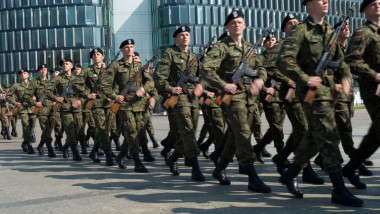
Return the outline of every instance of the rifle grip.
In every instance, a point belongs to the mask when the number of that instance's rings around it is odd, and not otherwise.
[[[169,107],[174,108],[178,100],[178,95],[173,95],[169,98],[168,105]]]
[[[204,104],[205,100],[205,99],[202,95],[199,99],[199,104],[202,105]]]
[[[285,101],[286,101],[290,104],[293,102],[295,90],[294,88],[289,88],[285,97]]]
[[[120,107],[121,103],[115,102],[111,108],[111,111],[115,113],[116,115]]]
[[[60,101],[59,103],[58,101],[53,107],[54,111],[58,111],[60,109],[61,105]]]
[[[223,105],[222,104],[222,99],[221,95],[218,95],[216,98],[215,103],[219,106]]]
[[[39,112],[41,107],[37,107],[37,105],[34,109],[33,113],[35,114],[33,115],[38,115]]]
[[[13,107],[12,111],[13,115],[17,115],[18,111],[19,111],[20,107],[15,107],[17,106]]]
[[[312,106],[313,103],[315,98],[316,92],[316,88],[309,88],[309,89],[305,97],[304,102],[308,103],[310,107],[311,106]]]
[[[94,102],[94,100],[90,99],[91,100],[87,100],[86,107],[87,109],[91,110],[93,106]]]
[[[380,85],[379,83],[377,87],[376,94],[374,95],[380,96]]]
[[[224,102],[227,106],[230,105],[232,98],[232,94],[226,94],[228,93],[224,94],[223,99],[222,97],[223,104]]]
[[[237,86],[240,90],[244,90],[245,88],[245,87],[242,82],[241,79],[239,79],[236,84]]]
[[[210,106],[212,99],[210,98],[206,98],[205,103],[207,106]]]
[[[167,98],[164,103],[163,106],[167,109],[169,109],[169,104],[168,106],[169,98]]]
[[[265,98],[265,100],[267,103],[271,103],[272,97],[274,97],[270,94],[267,94]]]

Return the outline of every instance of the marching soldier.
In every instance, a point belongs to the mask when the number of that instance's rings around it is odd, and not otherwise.
[[[277,60],[277,65],[282,73],[297,82],[296,95],[299,99],[303,100],[309,88],[315,88],[316,92],[315,98],[312,105],[308,103],[303,103],[303,109],[308,121],[309,128],[294,152],[295,154],[294,161],[286,172],[282,174],[280,181],[287,186],[289,192],[299,198],[303,198],[303,193],[298,189],[297,182],[293,180],[298,176],[300,170],[308,164],[310,159],[318,152],[322,155],[324,162],[324,169],[329,176],[333,184],[333,188],[331,202],[349,206],[363,206],[363,201],[354,196],[345,186],[341,171],[341,164],[342,158],[339,149],[339,138],[334,117],[334,111],[333,104],[336,97],[335,85],[333,77],[340,77],[342,84],[342,90],[347,94],[349,93],[351,77],[350,73],[345,68],[347,65],[343,63],[338,71],[330,75],[326,72],[322,77],[316,76],[315,69],[322,55],[324,47],[327,45],[334,31],[323,19],[327,13],[329,7],[328,0],[304,0],[303,3],[307,8],[309,15],[302,23],[293,28],[293,33],[285,39],[279,53]],[[343,59],[343,54],[338,43],[331,50],[331,59]]]
[[[248,77],[244,78],[243,82],[248,84],[250,88],[238,86],[232,83],[232,76],[240,64],[241,60],[246,54],[252,45],[243,39],[242,35],[246,27],[244,20],[244,14],[240,11],[232,11],[227,17],[224,25],[230,34],[229,36],[218,42],[216,44],[205,59],[203,66],[202,75],[211,86],[217,88],[225,93],[232,94],[232,99],[229,105],[223,105],[223,110],[227,116],[227,121],[231,131],[229,138],[225,145],[220,159],[213,173],[213,177],[219,180],[219,183],[223,185],[230,185],[230,181],[225,176],[224,171],[230,162],[236,154],[240,165],[243,167],[249,176],[248,189],[258,192],[265,193],[271,192],[271,189],[259,178],[253,165],[255,155],[250,142],[251,131],[250,130],[250,125],[247,119],[248,115],[247,105],[250,94],[257,96],[263,85],[266,78],[266,73],[261,61],[255,53],[247,62],[247,68],[258,71],[259,75],[257,79],[252,80]]]
[[[55,123],[54,127],[55,137],[55,143],[54,141],[55,149],[58,149],[56,150],[61,151],[62,147],[62,143],[61,140],[63,137],[63,131],[61,119],[60,114],[58,111],[54,111]],[[60,69],[56,68],[50,71],[51,75],[51,80],[53,79],[60,74]],[[56,95],[58,95],[57,93]],[[53,104],[55,104],[54,102]]]
[[[7,84],[2,87],[0,85],[0,118],[2,126],[2,134],[4,138],[4,139],[11,140],[9,128],[10,126],[10,121],[12,116],[12,112],[10,110],[9,105],[5,98],[8,91],[10,87],[11,86]]]
[[[353,35],[347,49],[345,61],[350,65],[351,72],[359,76],[360,95],[371,118],[372,124],[367,135],[365,136],[357,149],[350,153],[350,161],[343,167],[343,175],[348,178],[351,184],[360,189],[366,189],[366,184],[362,183],[358,175],[355,175],[355,170],[361,166],[361,162],[370,157],[378,148],[380,144],[380,116],[379,112],[380,102],[380,35],[380,0],[364,0],[360,7],[360,12],[364,14],[367,20],[364,24],[357,29]]]

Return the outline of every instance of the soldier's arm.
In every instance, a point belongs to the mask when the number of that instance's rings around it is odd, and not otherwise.
[[[15,88],[16,84],[14,84],[9,90],[7,94],[6,95],[6,101],[11,104],[14,105],[15,105],[16,101],[14,94],[15,96]]]
[[[117,72],[118,66],[119,63],[112,63],[111,67],[107,70],[104,77],[103,78],[100,88],[101,93],[102,93],[108,98],[112,99],[112,100],[116,99],[117,96],[116,93],[115,94],[113,90],[114,84],[114,80],[116,72]]]
[[[143,72],[142,81],[143,79],[143,87],[146,92],[149,92],[153,90],[154,86],[154,81],[151,75],[147,72]]]
[[[28,90],[26,90],[23,96],[25,101],[29,102],[32,106],[37,105],[35,104],[39,101],[37,100],[33,100],[33,96],[37,98],[38,97],[37,90],[37,81],[35,80],[33,80],[30,85],[29,84]]]
[[[203,69],[201,69],[201,76],[209,83],[211,87],[215,87],[219,89],[219,90],[223,90],[227,84],[217,73],[221,65],[222,61],[222,60],[225,56],[225,54],[218,43],[216,44],[208,54],[208,55],[205,59],[203,65]]]
[[[57,85],[59,77],[55,77],[47,87],[45,90],[46,90],[46,97],[55,102],[56,100],[60,95],[57,95],[56,85]]]
[[[278,55],[276,63],[277,66],[280,71],[291,79],[296,80],[304,85],[308,82],[310,77],[304,72],[302,70],[297,63],[297,56],[300,48],[304,39],[304,34],[303,25],[300,24],[296,26],[294,33],[288,36],[284,41]]]
[[[168,80],[169,78],[172,59],[171,52],[173,51],[169,48],[163,55],[161,59],[158,62],[155,73],[153,75],[155,86],[158,90],[160,94],[171,94],[173,89]]]
[[[87,71],[85,68],[79,75],[75,77],[74,81],[73,79],[73,84],[72,86],[75,93],[77,94],[78,98],[87,99],[88,95],[86,92],[86,89],[88,89],[86,85]]]
[[[345,58],[345,62],[350,66],[351,70],[352,73],[358,75],[364,79],[375,80],[377,74],[375,70],[371,69],[369,65],[365,61],[363,58],[363,55],[366,49],[365,47],[367,47],[371,41],[371,39],[370,32],[363,30],[359,29],[354,33],[348,46]]]

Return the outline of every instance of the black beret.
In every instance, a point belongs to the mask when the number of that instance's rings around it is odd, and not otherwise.
[[[139,53],[138,52],[134,52],[134,56],[139,56]]]
[[[294,13],[291,13],[287,15],[284,19],[281,25],[281,31],[284,32],[284,29],[288,21],[293,20],[291,19],[295,19],[299,20],[298,16]]]
[[[25,68],[18,71],[18,73],[19,75],[24,72],[28,72],[29,74],[29,71]]]
[[[47,68],[47,65],[46,64],[42,64],[38,66],[37,71],[44,68]]]
[[[97,53],[101,53],[103,56],[103,52],[101,48],[95,48],[91,50],[90,54],[90,58],[92,58],[93,54]]]
[[[227,31],[226,31],[222,34],[221,34],[217,40],[221,40],[229,36],[229,32]]]
[[[120,45],[119,49],[120,49],[126,45],[134,45],[135,43],[133,39],[127,39],[123,41]]]
[[[364,9],[371,3],[377,0],[363,0],[363,1],[360,6],[360,12],[363,13]]]
[[[307,2],[312,0],[303,0],[303,5],[306,5],[306,1]]]
[[[225,27],[230,21],[232,21],[234,19],[239,18],[243,18],[244,20],[244,15],[242,11],[238,10],[240,11],[235,10],[233,11],[228,15],[224,24]]]
[[[82,68],[81,64],[77,63],[77,65],[76,63],[74,67],[75,69],[78,68]]]
[[[182,26],[181,26],[178,28],[176,30],[173,34],[173,37],[176,37],[177,34],[184,32],[189,32],[190,34],[190,29],[188,25],[184,25]]]
[[[62,68],[63,63],[67,62],[71,62],[73,65],[73,61],[69,58],[64,58],[63,60],[62,58],[59,64]]]
[[[50,71],[51,74],[57,71],[60,72],[61,70],[57,68],[55,68]]]
[[[268,34],[265,39],[267,40],[268,39],[274,38],[275,36],[276,35],[272,32]]]

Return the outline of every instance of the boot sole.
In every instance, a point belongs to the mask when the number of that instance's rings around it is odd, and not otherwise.
[[[255,192],[262,193],[271,193],[271,189],[266,190],[258,189],[252,186],[248,185],[248,189]]]
[[[331,201],[333,203],[342,205],[346,206],[355,207],[363,207],[364,203],[356,204],[352,204],[343,202],[339,200],[332,198]]]

